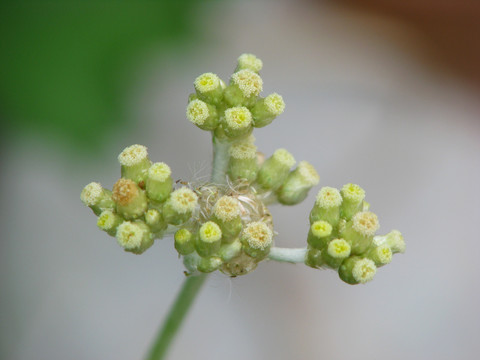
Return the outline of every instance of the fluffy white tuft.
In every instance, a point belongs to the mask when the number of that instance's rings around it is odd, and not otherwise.
[[[249,110],[245,107],[233,107],[225,110],[225,121],[228,126],[233,129],[243,129],[249,127],[252,122],[252,116]]]
[[[92,182],[87,185],[86,185],[82,191],[80,196],[81,200],[85,205],[90,206],[96,205],[100,199],[102,195],[103,191],[103,189],[100,183],[96,182]]]
[[[251,70],[247,69],[244,69],[237,72],[232,75],[231,79],[238,87],[242,92],[245,97],[256,96],[262,91],[263,87],[263,81],[260,76]]]
[[[241,215],[241,211],[240,204],[238,200],[234,197],[225,195],[220,198],[216,203],[214,209],[214,213],[217,218],[225,222],[231,221]]]
[[[137,224],[133,223],[129,221],[126,221],[118,226],[116,234],[117,242],[125,249],[129,250],[137,248],[141,246],[143,235],[144,237],[145,230]]]
[[[208,117],[209,115],[209,110],[207,104],[201,100],[195,99],[190,102],[187,106],[186,111],[186,115],[189,121],[196,125],[203,125]]]
[[[377,268],[372,260],[365,258],[357,261],[354,266],[352,270],[352,274],[355,280],[361,283],[365,283],[372,280],[376,273]]]
[[[216,89],[220,86],[221,83],[219,78],[216,74],[212,73],[205,73],[197,77],[194,83],[195,89],[201,93],[212,91]]]
[[[119,163],[124,166],[133,166],[138,164],[147,158],[148,156],[147,148],[145,146],[136,144],[137,145],[132,145],[126,148],[119,154],[118,159]]]
[[[321,208],[332,208],[339,207],[342,202],[342,198],[338,189],[331,187],[322,187],[318,193],[316,199],[316,204]]]
[[[273,232],[265,223],[261,222],[252,222],[247,225],[243,231],[243,236],[251,248],[263,250],[267,248],[272,244],[273,240]]]
[[[171,171],[170,167],[166,164],[162,162],[159,162],[155,163],[149,168],[148,173],[148,177],[153,180],[157,181],[162,182],[166,181],[171,175]]]
[[[169,200],[171,204],[173,209],[178,213],[182,214],[186,213],[191,212],[196,208],[198,201],[198,196],[190,189],[186,187],[181,188],[176,190],[171,193]]]
[[[364,236],[373,236],[379,228],[379,224],[377,215],[372,212],[368,211],[364,211],[362,212],[358,212],[352,219],[353,223],[352,225],[353,229]]]

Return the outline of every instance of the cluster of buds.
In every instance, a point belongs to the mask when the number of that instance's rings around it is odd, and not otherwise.
[[[330,187],[324,187],[318,192],[315,203],[310,213],[310,227],[307,238],[308,247],[305,261],[306,265],[316,268],[326,267],[337,271],[341,279],[347,283],[352,284],[364,283],[372,280],[378,268],[391,262],[394,253],[403,253],[405,249],[405,244],[400,231],[394,230],[385,236],[375,236],[379,226],[378,218],[373,212],[369,211],[369,204],[364,201],[365,192],[360,186],[353,184],[347,184],[340,190]]]
[[[186,112],[187,118],[200,129],[211,132],[214,146],[214,158],[211,182],[197,185],[173,181],[170,168],[164,163],[151,163],[145,146],[135,145],[126,148],[118,157],[121,167],[121,177],[115,184],[112,191],[106,190],[98,183],[90,183],[82,190],[81,199],[98,217],[97,226],[116,238],[121,247],[135,254],[141,254],[153,244],[154,240],[174,234],[174,247],[182,258],[188,274],[207,273],[218,270],[230,276],[248,274],[264,259],[275,259],[274,236],[273,222],[267,204],[295,205],[304,200],[312,187],[319,183],[319,177],[313,166],[304,160],[297,164],[291,153],[284,149],[278,149],[268,158],[258,151],[252,133],[253,129],[268,125],[284,111],[285,105],[281,96],[277,92],[261,98],[263,82],[259,74],[263,62],[252,54],[244,54],[239,57],[237,66],[227,86],[217,75],[209,72],[198,76],[194,83],[195,92],[189,96]],[[348,184],[341,191],[326,186],[320,190],[310,216],[310,228],[307,239],[308,247],[300,252],[300,260],[287,257],[280,261],[302,262],[313,268],[330,268],[338,271],[341,279],[350,284],[365,283],[373,278],[377,268],[391,262],[392,254],[404,251],[405,245],[399,231],[393,231],[385,236],[375,236],[379,226],[377,216],[368,210],[369,205],[364,201],[365,193],[358,185]]]

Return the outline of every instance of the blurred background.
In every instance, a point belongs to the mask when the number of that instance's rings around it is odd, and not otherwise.
[[[200,295],[170,353],[170,359],[202,358],[217,359],[476,359],[480,350],[479,222],[480,216],[480,96],[480,5],[475,1],[293,1],[179,1],[167,2],[5,1],[0,4],[0,197],[0,286],[0,359],[139,359],[144,356],[184,277],[183,268],[169,239],[159,241],[141,257],[122,252],[114,239],[97,230],[95,217],[79,200],[80,190],[92,180],[110,188],[120,175],[116,157],[124,147],[137,143],[147,145],[152,159],[169,163],[176,179],[188,180],[208,175],[211,155],[210,137],[185,120],[185,106],[195,76],[211,70],[227,81],[241,52],[252,52],[263,60],[264,95],[277,90],[286,99],[286,112],[271,125],[255,132],[258,147],[269,156],[278,147],[287,147],[298,160],[310,160],[321,174],[321,185],[340,187],[350,181],[365,187],[372,210],[379,214],[382,234],[397,228],[404,233],[408,250],[379,271],[374,281],[364,286],[349,286],[341,282],[335,272],[318,271],[299,265],[264,263],[251,275],[234,279],[213,273]],[[305,245],[310,210],[316,189],[303,204],[289,208],[272,207],[279,246],[299,247]]]

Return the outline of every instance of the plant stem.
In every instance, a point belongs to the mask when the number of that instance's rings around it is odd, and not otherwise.
[[[281,262],[298,263],[304,263],[307,250],[306,248],[286,248],[272,247],[269,253],[268,257],[269,259]]]
[[[164,322],[146,360],[159,360],[164,358],[188,311],[194,301],[207,277],[207,274],[191,275],[185,279],[182,287]],[[222,141],[214,136],[212,137],[213,147],[213,161],[211,181],[216,184],[225,184],[229,157],[228,151],[231,145],[229,141]]]
[[[190,276],[185,279],[182,287],[164,322],[155,342],[150,351],[147,360],[157,360],[164,359],[171,344],[181,324],[207,277],[206,273],[195,276]]]
[[[212,135],[213,151],[214,154],[212,170],[212,175],[211,179],[213,183],[218,184],[226,184],[226,175],[228,166],[229,156],[228,152],[231,145],[230,141],[223,141],[216,137]]]

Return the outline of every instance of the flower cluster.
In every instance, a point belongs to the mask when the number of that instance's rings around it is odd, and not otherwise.
[[[304,249],[282,249],[274,247],[274,233],[272,217],[267,207],[272,204],[295,205],[304,200],[312,187],[319,183],[319,177],[313,166],[304,160],[297,164],[292,154],[283,148],[277,150],[268,158],[258,151],[252,133],[253,129],[267,126],[284,111],[285,105],[282,97],[277,92],[261,98],[263,82],[259,74],[263,62],[252,54],[243,54],[238,59],[237,66],[227,86],[216,74],[209,72],[198,76],[194,83],[195,93],[190,95],[186,111],[187,118],[200,129],[212,132],[214,155],[211,182],[200,184],[174,183],[169,166],[164,163],[151,163],[145,146],[135,145],[126,148],[118,157],[121,167],[121,177],[114,185],[112,191],[105,189],[98,183],[90,183],[82,190],[81,199],[98,217],[97,226],[116,238],[121,247],[135,254],[141,254],[153,244],[154,240],[174,234],[174,247],[182,258],[189,274],[208,273],[217,270],[231,276],[247,274],[256,268],[259,262],[266,259],[304,263],[313,268],[327,267],[338,271],[341,279],[350,284],[365,283],[373,278],[377,268],[390,262],[393,254],[404,251],[405,245],[399,231],[393,231],[385,236],[375,236],[379,226],[377,216],[368,210],[369,205],[364,201],[365,193],[358,185],[348,184],[340,190],[324,186],[319,192],[310,216],[310,228],[307,239],[308,247]],[[273,254],[281,254],[281,260]]]
[[[364,201],[365,191],[356,184],[347,184],[340,190],[330,187],[324,187],[318,192],[316,200],[310,214],[310,228],[307,238],[308,248],[305,263],[314,268],[327,267],[338,271],[340,278],[347,283],[352,284],[364,283],[372,280],[378,268],[391,262],[393,253],[404,253],[405,245],[402,235],[396,229],[383,237],[375,235],[379,227],[378,217],[373,213],[369,211],[369,204]]]

